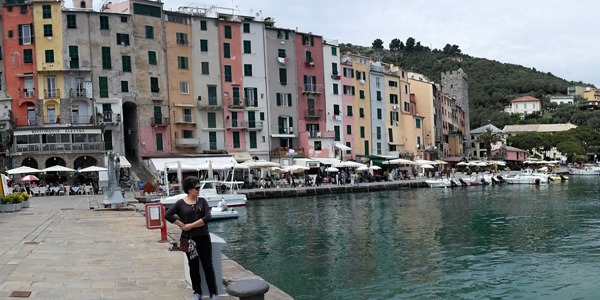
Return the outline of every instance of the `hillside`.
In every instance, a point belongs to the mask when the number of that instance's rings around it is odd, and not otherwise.
[[[547,95],[553,95],[566,94],[567,87],[573,85],[586,85],[581,82],[571,82],[548,73],[539,72],[534,68],[529,68],[518,65],[499,62],[482,58],[478,58],[463,54],[457,45],[446,45],[443,50],[427,48],[421,45],[410,37],[405,44],[395,39],[395,45],[391,45],[393,50],[383,49],[383,41],[375,40],[374,45],[377,49],[347,44],[340,44],[341,52],[350,51],[388,63],[398,65],[406,70],[424,74],[432,80],[440,84],[440,73],[461,68],[467,73],[469,80],[469,96],[471,128],[476,128],[491,123],[500,128],[507,124],[512,124],[516,122],[506,114],[498,113],[513,99],[525,95],[530,95],[542,99],[542,105],[547,104],[548,99]],[[536,123],[535,119],[529,123]]]

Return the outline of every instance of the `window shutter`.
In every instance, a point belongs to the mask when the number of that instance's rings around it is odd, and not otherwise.
[[[288,106],[291,107],[292,105],[292,95],[290,92],[288,95],[287,93],[288,101]]]
[[[278,117],[279,132],[280,134],[284,133],[283,126],[283,117]]]
[[[18,33],[19,41],[19,45],[23,45],[23,38],[22,25],[18,25]]]
[[[277,106],[281,106],[281,93],[277,93],[276,96],[276,100]]]
[[[293,118],[291,117],[289,117],[288,122],[290,127],[293,127]]]

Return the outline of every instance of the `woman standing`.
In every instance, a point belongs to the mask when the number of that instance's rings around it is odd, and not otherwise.
[[[205,198],[198,198],[200,187],[200,181],[198,177],[191,176],[186,178],[181,182],[184,191],[187,195],[182,199],[178,200],[165,214],[165,219],[178,226],[182,229],[181,238],[189,238],[190,250],[196,248],[197,256],[194,250],[186,252],[194,294],[194,300],[200,300],[202,293],[201,286],[200,263],[201,263],[212,300],[218,299],[216,282],[212,259],[212,246],[207,224],[211,219],[210,208]],[[180,216],[178,220],[174,215]]]

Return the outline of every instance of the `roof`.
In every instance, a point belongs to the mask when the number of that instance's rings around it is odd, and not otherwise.
[[[450,162],[459,162],[465,159],[464,157],[446,157],[442,159],[443,161]]]
[[[472,130],[469,132],[472,134],[479,134],[484,133],[488,131],[488,129],[491,129],[492,133],[503,133],[503,131],[491,124],[489,124]]]
[[[568,123],[564,124],[541,124],[519,125],[506,125],[503,129],[504,133],[510,133],[531,132],[555,132],[566,131],[577,127],[578,126]]]
[[[522,97],[511,100],[511,103],[516,102],[527,102],[536,101],[540,101],[539,99],[529,96],[526,96]]]
[[[514,147],[508,146],[506,146],[506,150],[509,151],[522,152],[526,152],[528,151],[524,150]]]

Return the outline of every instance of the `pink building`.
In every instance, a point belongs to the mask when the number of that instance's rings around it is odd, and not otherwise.
[[[355,153],[354,140],[355,130],[359,130],[355,125],[354,114],[358,112],[358,108],[354,107],[353,108],[355,96],[350,93],[346,93],[346,87],[352,87],[354,80],[354,71],[352,65],[352,58],[343,57],[341,63],[341,68],[340,72],[341,76],[340,85],[340,89],[342,93],[342,109],[341,107],[343,118],[343,138],[344,144],[353,149],[349,151],[344,151],[342,159],[346,160],[355,158]]]
[[[225,129],[225,147],[227,151],[244,151],[246,143],[245,139],[244,114],[245,109],[244,100],[242,95],[243,87],[243,71],[241,33],[241,24],[235,22],[219,21],[219,35],[221,58],[222,90],[225,107],[224,111]]]

